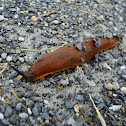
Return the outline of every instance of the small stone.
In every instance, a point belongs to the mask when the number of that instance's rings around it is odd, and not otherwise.
[[[42,118],[46,120],[50,120],[48,119],[50,118],[48,113],[46,112],[42,114]]]
[[[7,53],[2,53],[1,56],[4,60],[7,56]]]
[[[21,113],[20,112],[19,117],[23,119],[27,119],[28,118],[28,114],[26,113]]]
[[[93,80],[89,81],[91,80],[86,80],[86,82],[89,86],[93,87],[96,86],[95,82]]]
[[[117,105],[121,105],[122,101],[123,100],[117,99],[113,100],[116,102],[113,104]]]
[[[63,80],[65,79],[61,79],[60,82],[62,85],[68,85],[69,83],[68,77],[67,79]]]
[[[113,90],[118,90],[120,87],[118,83],[119,82],[113,82]]]
[[[10,62],[11,60],[12,62],[12,57],[8,56],[7,55],[6,61]]]
[[[18,39],[18,40],[22,42],[22,41],[26,40],[24,38],[20,36]]]
[[[37,61],[41,61],[42,60],[42,56],[40,55],[37,56]]]
[[[126,66],[122,66],[121,65],[120,70],[125,70],[126,68]]]
[[[71,101],[66,101],[65,104],[65,108],[68,109],[72,109],[73,108],[75,103]]]
[[[111,67],[106,63],[104,63],[104,67],[110,70],[111,72]]]
[[[47,100],[44,100],[44,102],[47,106],[49,103]]]
[[[109,90],[112,90],[113,89],[113,85],[111,83],[107,83],[109,84],[106,84],[105,88]]]
[[[59,24],[59,21],[57,20],[55,20],[54,19],[53,24],[57,24],[55,25]]]
[[[14,14],[14,19],[19,19],[17,18],[19,17],[17,13],[15,16]]]
[[[81,58],[81,62],[83,62],[84,64],[85,60],[84,58],[83,58]]]
[[[31,109],[28,107],[27,110],[29,115],[33,114],[32,113]]]
[[[97,19],[97,20],[102,21],[104,20],[104,16],[102,15],[100,15]]]
[[[50,81],[44,80],[43,83],[44,86],[49,86],[51,84]]]
[[[15,82],[13,80],[9,80],[9,84],[13,84]]]
[[[108,108],[111,110],[116,111],[121,110],[119,109],[123,106],[121,105],[113,105],[113,106]]]
[[[5,112],[4,111],[4,116],[7,118],[11,117],[13,114],[13,109],[9,106],[7,106]]]
[[[83,96],[84,95],[75,95],[75,99],[81,101],[84,99]]]
[[[74,126],[75,125],[75,121],[73,117],[71,117],[67,120],[67,124],[70,125]]]
[[[2,119],[1,122],[3,125],[4,126],[9,126],[9,122],[5,119]]]
[[[126,93],[126,87],[122,87],[121,90],[125,95]]]
[[[100,47],[101,43],[101,39],[99,38],[95,39],[92,40],[96,43],[94,43],[96,47]]]
[[[86,46],[83,46],[82,50],[85,52],[86,52],[87,48]]]
[[[32,108],[32,112],[35,118],[36,117],[39,115],[38,111],[37,106],[34,106],[33,110]]]
[[[81,43],[78,43],[76,46],[76,47],[78,50],[82,50],[82,46]]]
[[[32,21],[36,22],[37,21],[37,17],[36,16],[32,16],[31,19]]]
[[[19,111],[21,110],[22,106],[21,102],[20,104],[19,102],[16,106],[16,110]]]
[[[0,115],[0,120],[4,119],[4,116],[1,112]]]
[[[4,20],[4,16],[2,15],[0,15],[0,21],[3,21]]]

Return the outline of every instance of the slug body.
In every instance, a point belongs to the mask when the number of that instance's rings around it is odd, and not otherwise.
[[[62,47],[58,49],[53,52],[46,54],[42,56],[42,60],[38,61],[28,69],[28,71],[24,73],[23,77],[27,80],[30,81],[34,81],[39,79],[50,74],[61,71],[69,69],[82,64],[85,62],[89,61],[90,59],[98,53],[104,50],[111,48],[117,44],[119,39],[117,38],[119,37],[107,38],[98,37],[94,38],[90,38],[83,40],[83,42],[75,44],[77,45],[72,44],[69,46]]]

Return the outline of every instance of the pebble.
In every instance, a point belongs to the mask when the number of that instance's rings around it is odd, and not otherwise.
[[[4,116],[8,118],[12,116],[13,114],[13,109],[9,106],[7,106],[5,112],[4,111]]]
[[[46,112],[42,114],[42,118],[46,120],[50,120],[48,119],[50,118],[48,113]]]
[[[19,111],[21,110],[22,106],[21,102],[20,104],[19,102],[16,106],[16,110]]]
[[[67,121],[68,126],[69,125],[73,125],[72,126],[75,124],[75,121],[73,117],[70,117]]]
[[[2,53],[1,56],[4,60],[7,56],[7,53]]]
[[[86,46],[83,46],[83,51],[86,52],[87,48]]]
[[[81,107],[77,104],[75,104],[74,106],[74,110],[77,114],[79,112],[80,108]]]
[[[32,108],[32,112],[35,118],[36,117],[39,115],[38,111],[37,106],[34,106],[33,110]]]
[[[69,83],[68,77],[67,79],[63,80],[65,79],[61,79],[60,82],[62,85],[68,85]]]
[[[9,80],[9,84],[13,84],[15,82],[12,80],[13,79]]]
[[[37,21],[37,17],[36,16],[32,16],[31,19],[32,21],[36,22]]]
[[[6,61],[8,62],[12,61],[12,57],[11,56],[7,56]]]
[[[17,39],[21,42],[23,42],[25,40],[23,36],[22,38],[21,36]]]
[[[20,112],[19,117],[23,119],[27,119],[28,118],[28,114],[24,112],[22,113],[21,114]]]
[[[4,20],[4,16],[2,15],[0,15],[0,21],[3,21]]]
[[[94,43],[96,47],[100,47],[101,43],[101,39],[99,38],[95,39],[92,40],[96,43]]]
[[[50,81],[44,80],[43,83],[44,86],[49,86],[51,84]]]
[[[82,50],[82,46],[81,43],[78,43],[76,46],[76,47],[78,50]]]
[[[103,66],[111,71],[111,67],[106,63],[105,62]]]
[[[56,25],[60,23],[58,20],[54,20],[53,23],[54,24]]]
[[[28,107],[27,110],[29,115],[33,114],[32,113],[31,109]]]
[[[4,116],[1,112],[0,115],[0,120],[4,119]]]
[[[75,95],[75,99],[81,101],[84,99],[83,96],[84,95]]]
[[[68,109],[72,109],[73,108],[75,103],[71,101],[66,101],[65,104],[65,108]]]
[[[47,106],[49,103],[47,100],[44,100],[44,102]]]
[[[118,90],[120,87],[118,83],[119,82],[114,82],[112,83],[113,85],[113,90]]]
[[[126,96],[126,87],[121,87],[121,92],[123,92]]]
[[[5,119],[2,119],[1,122],[3,125],[4,126],[9,126],[9,122]]]
[[[93,87],[96,86],[95,82],[93,80],[89,81],[91,80],[86,80],[86,82],[89,86]]]
[[[122,105],[111,105],[113,106],[109,107],[110,110],[117,111],[121,109]]]
[[[109,90],[113,90],[113,85],[110,83],[109,83],[105,85],[105,88]]]
[[[126,66],[122,66],[121,65],[120,70],[125,70],[126,68]]]

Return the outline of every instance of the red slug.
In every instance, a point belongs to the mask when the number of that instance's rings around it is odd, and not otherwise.
[[[83,64],[83,63],[88,61],[94,56],[98,53],[104,50],[111,48],[117,44],[119,40],[118,37],[106,38],[100,37],[97,37],[93,38],[89,38],[82,41],[84,42],[73,44],[72,44],[69,46],[62,47],[58,49],[53,52],[46,54],[42,56],[42,60],[38,61],[28,69],[25,73],[21,71],[14,67],[12,68],[15,70],[20,74],[27,80],[30,81],[34,81],[39,79],[50,74],[55,73],[61,71],[68,70],[66,69],[72,68],[79,65]]]

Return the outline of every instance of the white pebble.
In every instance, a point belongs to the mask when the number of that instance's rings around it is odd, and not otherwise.
[[[48,104],[50,103],[46,100],[44,100],[45,105],[46,104]]]
[[[14,83],[13,80],[9,80],[9,84],[13,84]]]
[[[28,107],[27,110],[29,115],[33,114],[32,113],[31,109]]]
[[[11,60],[12,62],[12,57],[8,56],[7,55],[6,61],[10,62]]]
[[[121,110],[119,109],[123,106],[121,105],[113,105],[113,106],[108,108],[111,110],[116,111]]]
[[[0,118],[1,120],[4,119],[4,116],[1,112],[0,114]]]
[[[20,36],[18,39],[20,41],[24,41],[24,38]]]
[[[126,94],[126,87],[122,87],[121,90],[122,92]]]
[[[120,87],[118,83],[119,82],[113,82],[113,90],[118,90]]]
[[[63,80],[65,79],[61,79],[60,82],[62,85],[68,85],[69,84],[69,80],[67,79]]]
[[[54,20],[53,23],[55,24],[59,24],[59,21],[58,20]]]
[[[121,65],[120,70],[122,70],[126,69],[126,66],[122,66]]]
[[[3,53],[2,52],[1,57],[5,59],[7,57],[7,53]]]
[[[14,18],[17,19],[19,17],[17,13],[15,16],[14,14]]]
[[[2,15],[0,15],[0,21],[3,21],[4,20],[4,16]]]

